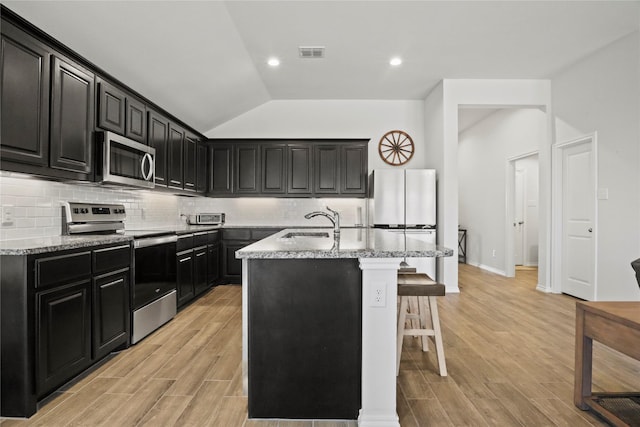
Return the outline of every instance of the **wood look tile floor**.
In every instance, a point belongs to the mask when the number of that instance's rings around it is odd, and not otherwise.
[[[544,294],[535,290],[537,270],[519,270],[513,280],[460,264],[460,293],[438,298],[449,377],[439,377],[434,351],[421,353],[417,338],[405,337],[397,395],[398,412],[402,426],[595,426],[606,425],[590,413],[578,410],[572,404],[573,382],[575,299],[568,296]],[[232,285],[217,287],[177,315],[171,322],[138,344],[112,357],[96,369],[60,390],[29,420],[2,419],[1,427],[26,426],[147,426],[354,427],[356,422],[329,422],[246,420],[247,400],[242,394],[241,369],[241,287]],[[594,343],[594,389],[610,391],[640,390],[640,363]]]

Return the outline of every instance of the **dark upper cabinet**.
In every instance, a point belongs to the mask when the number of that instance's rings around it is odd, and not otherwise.
[[[183,187],[185,190],[194,191],[196,190],[196,184],[197,168],[196,161],[198,141],[197,137],[189,133],[186,133],[184,139],[184,153],[183,176]]]
[[[319,194],[338,194],[340,190],[340,146],[332,144],[316,144],[314,148],[314,193]]]
[[[147,143],[147,119],[146,108],[144,104],[129,94],[115,86],[101,79],[98,84],[99,89],[98,102],[98,126],[103,129],[112,131],[141,143]]]
[[[313,177],[312,148],[312,144],[289,144],[287,147],[287,193],[292,194],[309,195],[313,193],[312,181]]]
[[[183,129],[170,122],[169,125],[168,166],[167,164],[168,174],[168,186],[174,188],[182,189],[183,185],[184,140],[185,132]]]
[[[262,144],[261,147],[261,192],[273,194],[285,194],[287,190],[286,168],[287,150],[286,144]]]
[[[143,143],[147,143],[147,121],[146,106],[141,102],[131,96],[127,96],[126,101],[126,119],[125,136],[136,141]]]
[[[3,20],[1,25],[0,80],[1,106],[2,115],[0,145],[0,158],[4,166],[4,161],[12,161],[40,166],[48,166],[49,128],[50,60],[51,54],[49,49],[39,41]]]
[[[196,150],[196,192],[201,193],[206,193],[207,189],[207,175],[208,153],[207,146],[203,143],[198,142]]]
[[[155,158],[155,184],[159,186],[167,186],[168,182],[167,167],[168,163],[169,121],[168,119],[154,111],[149,111],[148,116],[148,145],[156,149]]]
[[[126,118],[125,114],[126,104],[126,97],[125,93],[114,86],[104,81],[99,81],[98,85],[99,89],[98,116],[98,126],[103,129],[113,131],[123,136],[125,132],[125,124]]]
[[[50,154],[50,167],[73,172],[88,173],[92,170],[93,138],[93,132],[95,124],[94,112],[95,100],[94,83],[95,77],[92,72],[72,62],[58,57],[54,57],[52,69]]]
[[[340,190],[341,194],[349,194],[362,196],[366,196],[367,192],[368,166],[368,153],[366,144],[356,144],[352,145],[342,145],[340,148],[341,173],[340,182]]]
[[[209,176],[209,181],[208,194],[214,196],[233,195],[233,144],[225,144],[215,143],[210,145],[209,150],[209,155],[210,159],[209,164],[210,169]]]
[[[250,144],[240,143],[235,145],[234,154],[234,191],[238,194],[258,194],[260,191],[260,147],[256,144]]]

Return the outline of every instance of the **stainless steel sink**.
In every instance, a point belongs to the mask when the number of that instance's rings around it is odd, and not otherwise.
[[[329,233],[325,232],[290,232],[281,237],[286,238],[305,237],[320,238],[327,238],[329,237]]]

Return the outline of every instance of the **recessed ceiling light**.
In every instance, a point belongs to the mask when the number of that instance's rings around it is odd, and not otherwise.
[[[398,66],[402,64],[402,59],[398,57],[395,57],[391,59],[389,63],[393,66]]]
[[[280,63],[279,59],[274,57],[275,58],[269,58],[267,62],[269,66],[274,67],[276,67],[280,65]]]

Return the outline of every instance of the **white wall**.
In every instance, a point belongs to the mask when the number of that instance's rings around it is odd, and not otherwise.
[[[640,36],[637,32],[621,39],[552,77],[553,108],[555,119],[555,141],[559,143],[597,131],[598,188],[608,190],[609,196],[607,200],[598,200],[597,237],[597,300],[640,300],[640,292],[629,263],[640,256],[640,41]]]
[[[369,139],[369,170],[388,166],[378,156],[378,142],[385,133],[391,130],[403,130],[411,136],[416,147],[414,157],[406,164],[407,168],[426,168],[424,128],[424,110],[422,101],[348,100],[277,100],[268,102],[205,133],[209,138],[360,138]]]
[[[467,262],[504,275],[507,270],[505,223],[505,204],[507,187],[506,172],[509,159],[539,150],[541,143],[546,142],[546,114],[538,109],[502,109],[476,124],[459,135],[458,157],[459,191],[459,222],[462,227],[467,229]],[[537,212],[538,185],[537,160],[536,167],[527,173],[529,192],[535,202]],[[537,264],[538,231],[537,217],[530,231],[536,236],[529,236],[527,240],[536,247],[535,260],[528,256],[528,262]],[[528,169],[528,161],[518,160],[519,166]]]

